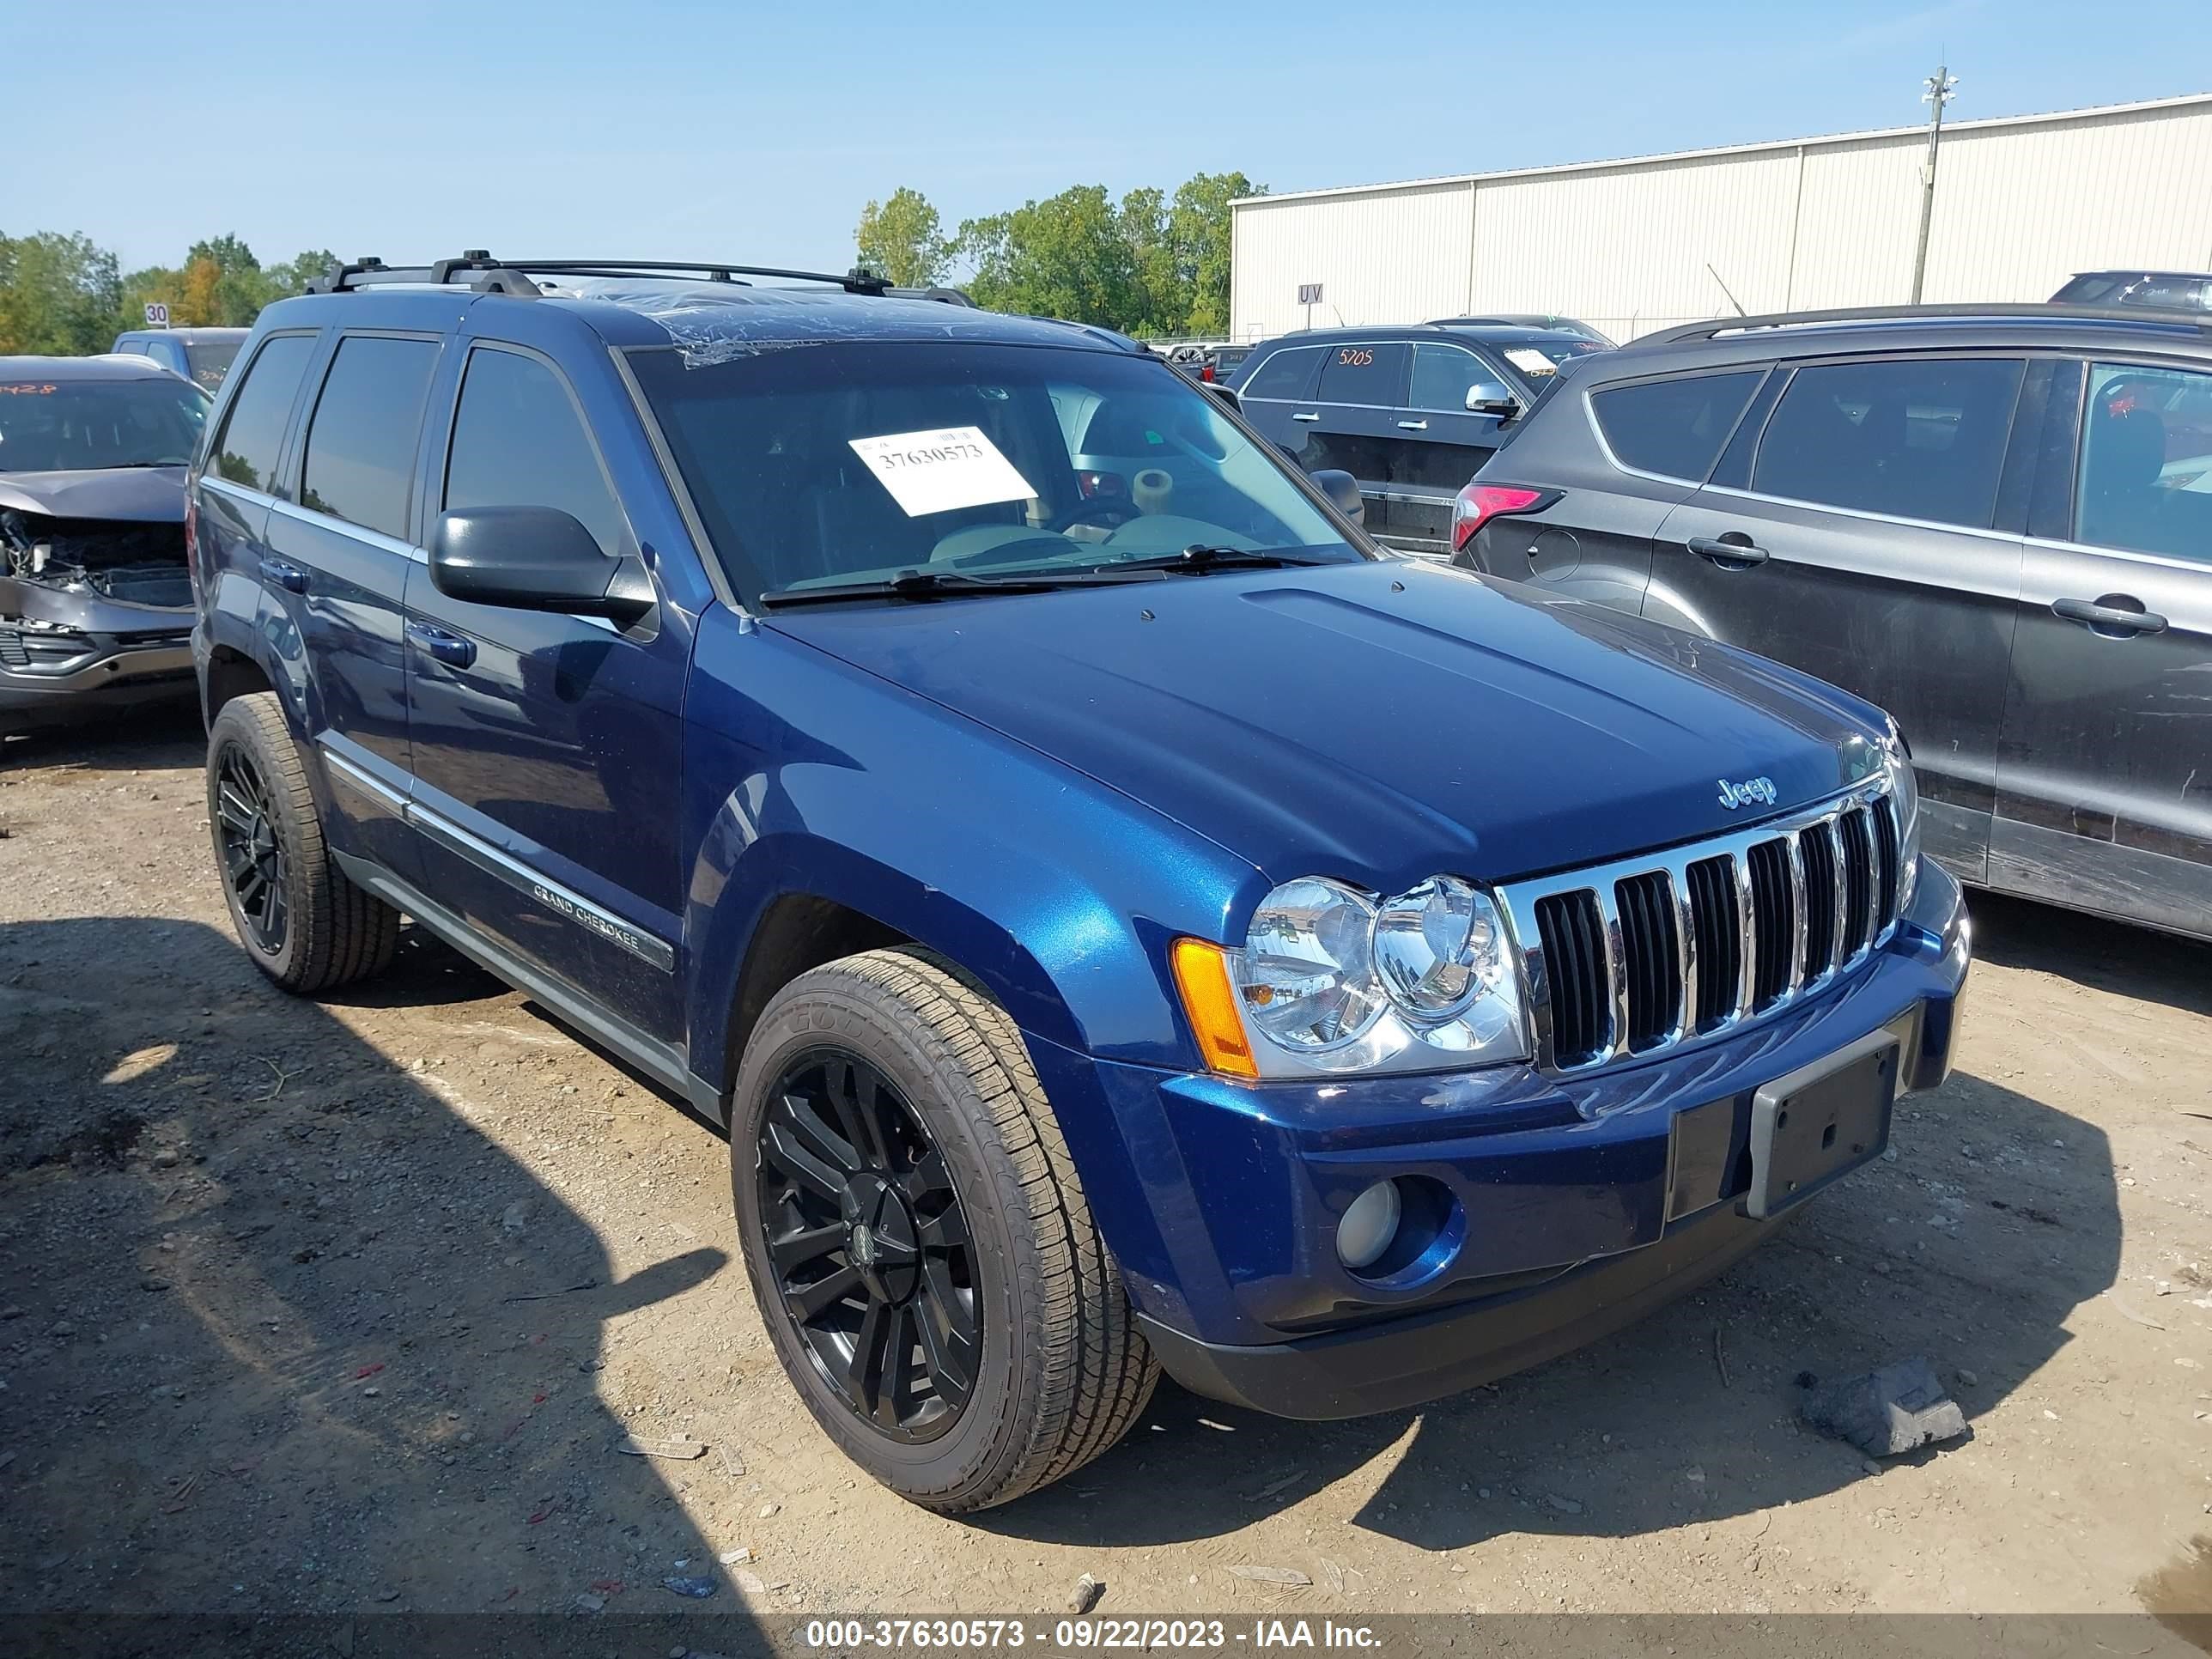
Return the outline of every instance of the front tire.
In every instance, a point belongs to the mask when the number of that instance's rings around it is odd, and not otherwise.
[[[879,1482],[926,1508],[953,1514],[1003,1504],[1063,1477],[1117,1443],[1150,1399],[1158,1368],[1134,1327],[1123,1282],[1094,1226],[1072,1159],[1011,1018],[977,988],[935,956],[905,949],[870,951],[811,970],[783,988],[764,1011],[740,1063],[731,1123],[733,1196],[753,1292],[780,1358],[811,1413],[844,1452]]]
[[[219,875],[235,931],[247,954],[268,977],[288,992],[309,995],[365,979],[389,965],[397,946],[399,912],[353,884],[331,860],[306,771],[275,693],[239,696],[224,704],[210,729],[207,775],[208,815]]]

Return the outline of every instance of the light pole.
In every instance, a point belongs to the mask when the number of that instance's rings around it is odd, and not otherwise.
[[[1923,191],[1911,300],[1913,305],[1921,304],[1934,204],[1938,154],[1944,109],[1954,95],[1958,78],[1948,76],[1947,66],[1939,65],[1937,71],[1925,81],[1922,100],[1931,105],[1926,159],[1922,170]]]

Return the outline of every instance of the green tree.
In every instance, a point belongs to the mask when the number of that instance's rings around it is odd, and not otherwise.
[[[194,243],[185,256],[186,303],[193,314],[186,320],[195,325],[250,325],[269,297],[269,281],[252,249],[233,233]]]
[[[994,309],[1051,316],[1125,330],[1143,321],[1144,295],[1136,275],[1136,258],[1115,205],[1103,185],[1080,185],[1004,214],[963,222],[957,245],[971,271],[970,293],[978,304]]]
[[[1229,326],[1231,250],[1231,202],[1237,198],[1265,193],[1265,186],[1256,186],[1240,171],[1194,176],[1176,190],[1169,215],[1169,238],[1176,252],[1178,276],[1186,299],[1181,331],[1200,336],[1224,336]]]
[[[944,235],[938,210],[918,191],[902,185],[885,202],[869,201],[863,209],[855,233],[860,264],[886,276],[894,285],[926,288],[941,281],[951,257],[952,245]]]
[[[1138,308],[1124,331],[1154,337],[1182,333],[1188,306],[1170,231],[1164,192],[1155,187],[1140,187],[1125,194],[1119,210],[1122,235],[1129,245],[1133,275],[1138,295]]]
[[[46,355],[80,355],[105,350],[112,343],[123,287],[114,255],[81,234],[40,232],[21,237],[0,236],[0,352]]]
[[[327,249],[304,250],[289,261],[265,268],[264,274],[267,284],[266,302],[304,293],[308,283],[325,275],[331,265],[339,263],[336,255]]]

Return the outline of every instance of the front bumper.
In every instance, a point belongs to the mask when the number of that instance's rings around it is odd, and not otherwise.
[[[12,730],[68,722],[154,702],[189,700],[195,683],[187,615],[179,612],[175,627],[128,635],[90,634],[64,635],[17,629],[0,621],[0,725]]]
[[[1170,1374],[1195,1392],[1288,1416],[1327,1419],[1406,1407],[1490,1381],[1619,1328],[1741,1258],[1774,1226],[1744,1216],[1753,1096],[1759,1088],[1885,1027],[1899,1039],[1901,1091],[1932,1088],[1947,1075],[1971,946],[1957,884],[1927,864],[1912,908],[1887,946],[1833,988],[1771,1019],[1691,1051],[1567,1079],[1515,1066],[1474,1073],[1255,1085],[1088,1060],[1054,1064],[1043,1080],[1056,1104],[1090,1090],[1130,1150],[1124,1187],[1115,1170],[1102,1213],[1148,1338]],[[1409,1178],[1448,1199],[1434,1248],[1379,1278],[1355,1277],[1336,1256],[1335,1226],[1355,1197],[1377,1180]],[[1143,1215],[1117,1229],[1113,1224],[1139,1191]]]

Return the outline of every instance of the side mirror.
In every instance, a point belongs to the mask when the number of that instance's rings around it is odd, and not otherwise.
[[[1237,392],[1227,385],[1218,380],[1210,379],[1200,381],[1203,389],[1232,410],[1241,410],[1241,400]]]
[[[1336,507],[1354,523],[1364,526],[1364,500],[1354,476],[1343,470],[1331,468],[1316,471],[1310,475],[1312,482]]]
[[[428,564],[437,590],[454,599],[504,607],[604,617],[627,625],[645,614],[655,602],[654,589],[643,563],[634,557],[608,557],[580,522],[565,510],[514,505],[452,510],[441,514],[434,531]]]
[[[1510,419],[1522,411],[1519,401],[1504,384],[1492,381],[1479,381],[1469,387],[1465,396],[1465,408],[1469,412],[1498,416],[1502,419]]]

